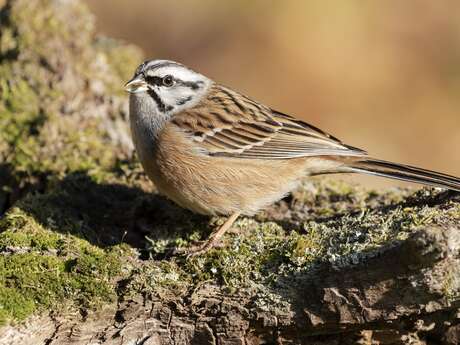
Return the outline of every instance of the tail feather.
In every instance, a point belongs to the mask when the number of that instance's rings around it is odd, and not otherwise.
[[[432,186],[446,188],[460,192],[460,178],[420,168],[386,161],[369,158],[362,158],[348,164],[347,169],[351,172],[357,172],[372,175],[384,177]]]

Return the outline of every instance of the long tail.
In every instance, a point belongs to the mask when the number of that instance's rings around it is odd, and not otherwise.
[[[416,167],[369,158],[362,158],[352,162],[348,162],[346,170],[352,172],[356,172],[395,179],[418,183],[431,186],[446,188],[460,192],[460,178]]]

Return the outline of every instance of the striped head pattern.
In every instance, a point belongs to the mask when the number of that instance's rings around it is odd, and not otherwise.
[[[185,109],[193,106],[198,103],[207,92],[212,81],[206,77],[196,72],[177,62],[166,60],[149,60],[141,64],[136,71],[133,78],[126,84],[125,88],[135,97],[148,97],[152,100],[156,107],[157,112],[161,115],[171,115]]]

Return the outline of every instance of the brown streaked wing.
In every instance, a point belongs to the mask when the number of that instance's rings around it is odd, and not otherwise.
[[[336,138],[311,125],[285,114],[273,110],[225,87],[215,85],[209,94],[207,99],[192,109],[175,116],[173,122],[188,133],[202,151],[210,155],[254,159],[285,159],[312,156],[327,155],[366,156],[366,152],[344,144]]]

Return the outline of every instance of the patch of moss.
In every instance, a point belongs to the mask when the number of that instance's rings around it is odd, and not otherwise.
[[[54,191],[44,195],[29,195],[8,211],[0,222],[0,296],[0,321],[4,323],[13,320],[22,320],[33,312],[53,309],[62,304],[83,309],[94,308],[102,303],[113,302],[116,298],[117,282],[131,273],[129,259],[134,255],[132,249],[120,241],[104,249],[85,240],[85,227],[92,225],[84,219],[85,210],[81,209],[79,214],[75,209],[59,213],[66,205],[61,204],[63,196],[71,191],[57,187]]]
[[[7,324],[9,321],[13,320],[18,321],[26,319],[29,316],[36,310],[36,306],[33,300],[23,295],[21,291],[15,288],[9,288],[4,286],[0,286],[0,326]]]
[[[58,304],[71,301],[80,307],[91,308],[102,302],[113,301],[116,295],[111,280],[120,273],[120,262],[115,256],[121,253],[113,250],[106,253],[93,251],[85,253],[73,258],[50,255],[44,255],[40,253],[31,252],[23,254],[5,255],[0,258],[0,270],[2,274],[0,280],[0,319],[5,321],[10,318],[21,320],[36,310],[45,310],[51,308],[55,308]]]
[[[326,190],[313,209],[307,209],[308,201],[301,200],[291,201],[304,208],[303,215],[289,213],[294,218],[292,224],[286,217],[279,225],[266,220],[259,222],[244,217],[236,223],[237,233],[228,234],[224,240],[225,245],[221,248],[216,248],[201,256],[184,261],[173,259],[175,264],[171,268],[177,276],[189,275],[193,282],[213,281],[230,287],[259,286],[269,287],[281,277],[287,277],[297,272],[307,274],[322,263],[328,262],[337,268],[360,263],[368,258],[379,254],[382,249],[405,238],[412,232],[429,225],[447,226],[460,224],[460,217],[455,216],[459,206],[456,202],[435,201],[442,193],[422,191],[411,194],[404,190],[401,195],[407,195],[407,199],[397,197],[393,191],[387,200],[384,194],[373,191],[367,192],[363,189],[356,193],[356,187],[350,187],[346,194],[353,193],[354,198],[362,198],[363,202],[357,209],[350,209],[357,204],[348,200],[349,211],[336,214],[326,218],[320,210],[326,207],[337,209],[343,202],[343,194],[329,194]],[[170,238],[171,242],[180,241],[181,237],[177,234],[171,234]],[[324,184],[326,182],[315,182],[305,190],[320,188],[316,183]],[[183,237],[184,245],[190,245]]]
[[[43,253],[43,244],[34,245],[32,240],[26,252],[4,253],[0,258],[0,319],[4,322],[11,320],[22,320],[33,312],[52,309],[63,303],[87,309],[97,307],[100,303],[114,301],[116,297],[115,286],[114,282],[119,279],[122,272],[123,262],[121,258],[129,253],[125,248],[117,246],[104,250],[91,246],[84,242],[74,238],[68,237],[58,243],[59,251]],[[23,237],[11,236],[7,230],[2,235],[2,240],[8,239],[9,244],[14,249],[20,248],[25,242]],[[54,237],[53,233],[48,236]]]
[[[292,233],[288,240],[284,255],[289,258],[291,263],[300,267],[317,260],[324,252],[326,245],[319,230],[319,228],[311,227],[306,234],[302,234],[295,232]]]
[[[152,269],[152,278],[148,280],[141,278],[143,291],[154,291],[173,285],[176,292],[183,291],[189,287],[207,281],[212,281],[230,288],[255,286],[267,293],[275,286],[280,277],[287,277],[299,272],[306,274],[316,268],[318,264],[328,262],[338,267],[357,264],[371,256],[378,255],[381,249],[407,237],[410,233],[424,226],[433,224],[443,226],[448,222],[459,225],[460,217],[451,217],[459,205],[455,202],[435,202],[430,205],[430,198],[435,201],[439,193],[425,191],[412,194],[404,190],[401,195],[408,195],[407,199],[397,197],[393,191],[388,199],[381,193],[362,189],[357,195],[366,201],[358,208],[352,209],[355,203],[348,201],[349,211],[327,217],[315,210],[327,207],[333,209],[344,202],[342,197],[325,192],[313,210],[307,209],[308,200],[291,201],[304,209],[303,214],[296,214],[292,224],[286,216],[279,225],[264,219],[258,222],[248,218],[241,218],[235,225],[235,230],[225,236],[222,247],[213,249],[204,255],[186,260],[181,258],[172,258],[167,261],[153,261],[144,265],[144,269]],[[152,251],[153,259],[163,252],[168,252],[168,246],[188,246],[193,244],[197,234],[195,230],[185,233],[172,231],[171,227],[175,221],[181,222],[177,217],[167,220],[170,228],[163,229],[163,222],[150,223],[151,233],[156,235],[150,238],[148,249]],[[213,228],[220,225],[214,221],[205,226]],[[188,226],[193,227],[200,223],[190,223],[191,218],[185,221]],[[315,182],[305,190],[319,188],[314,184],[325,181]],[[353,188],[351,193],[355,193],[355,187],[348,187]],[[202,233],[202,238],[206,238],[206,234]]]
[[[314,214],[315,216],[328,217],[346,212],[360,212],[363,208],[376,207],[380,207],[384,205],[394,204],[402,201],[409,193],[407,190],[397,189],[391,189],[383,191],[368,190],[359,186],[359,185],[343,181],[339,179],[318,177],[311,180],[315,183],[304,183],[302,188],[294,192],[292,206],[295,211],[299,210],[300,212],[305,213],[305,208],[308,208],[310,214]]]
[[[0,162],[8,168],[17,189],[22,189],[79,171],[84,171],[102,182],[115,169],[120,159],[125,159],[131,152],[128,130],[125,120],[127,96],[121,93],[122,87],[128,78],[128,71],[133,71],[141,59],[140,51],[135,47],[111,40],[109,44],[102,44],[94,38],[94,22],[92,16],[82,2],[58,3],[48,0],[44,1],[10,0],[0,11],[0,90]]]
[[[194,281],[214,280],[224,285],[236,287],[248,286],[252,282],[261,280],[263,276],[267,277],[274,271],[268,266],[276,264],[276,251],[281,244],[281,241],[285,240],[285,233],[282,228],[273,223],[258,224],[250,219],[244,219],[236,224],[240,233],[232,235],[223,248],[214,249],[202,256],[190,259],[185,262],[183,268],[193,277]]]
[[[38,224],[36,220],[19,208],[15,207],[10,210],[0,221],[0,252],[15,251],[20,250],[27,251],[33,248],[33,250],[42,251],[56,250],[61,244],[64,239],[64,236],[60,234],[48,231]]]

